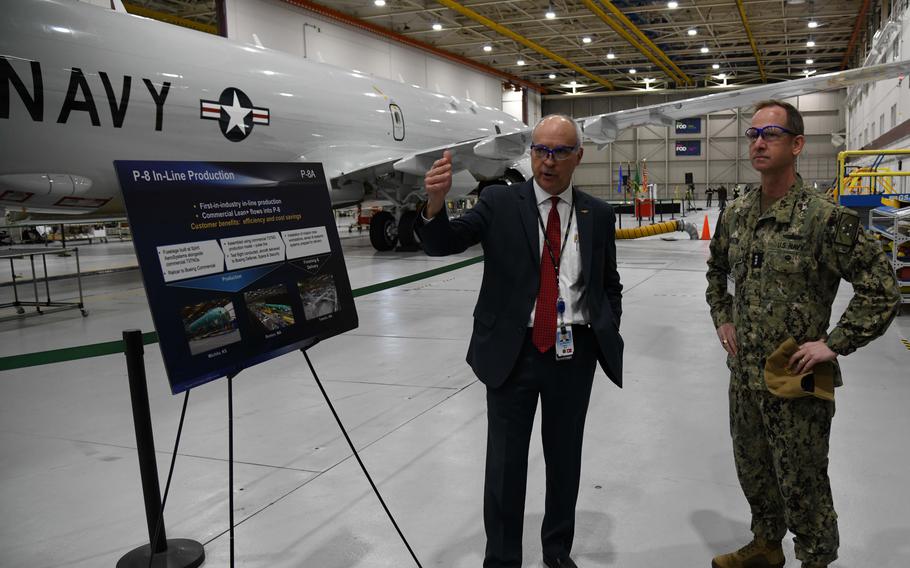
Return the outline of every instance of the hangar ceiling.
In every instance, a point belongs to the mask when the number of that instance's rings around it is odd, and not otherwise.
[[[676,89],[722,85],[756,84],[797,78],[809,73],[834,71],[855,65],[869,18],[878,17],[879,3],[862,0],[691,0],[666,1],[612,0],[385,0],[381,7],[373,0],[321,0],[320,5],[403,36],[461,56],[541,86],[551,93],[580,93],[613,90]],[[217,27],[216,1],[130,0],[126,7],[139,6]],[[314,5],[310,0],[286,0],[288,4]]]

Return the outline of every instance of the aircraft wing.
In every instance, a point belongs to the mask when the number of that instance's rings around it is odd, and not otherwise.
[[[422,176],[431,168],[434,161],[442,157],[444,151],[448,150],[452,153],[453,171],[468,170],[479,179],[494,179],[502,174],[507,167],[524,156],[530,144],[531,136],[531,127],[514,132],[490,136],[437,147],[411,154],[394,163],[394,170],[413,175]]]
[[[724,91],[694,98],[609,113],[581,119],[586,139],[601,145],[614,141],[622,130],[629,128],[650,125],[674,126],[675,120],[729,109],[746,107],[762,100],[773,99],[784,99],[816,92],[838,89],[851,85],[895,77],[910,73],[910,60],[907,60],[838,72],[814,75],[804,78],[740,89]]]
[[[785,99],[821,91],[832,90],[852,85],[910,74],[910,61],[895,62],[845,71],[822,74],[776,83],[720,92],[693,98],[576,119],[583,127],[586,140],[602,145],[613,142],[622,130],[647,125],[675,126],[675,120],[729,109],[745,107],[765,99]],[[412,177],[413,185],[420,186],[423,176],[446,149],[452,153],[453,172],[467,170],[477,179],[497,179],[509,166],[524,157],[531,142],[531,127],[521,130],[442,145],[399,157],[389,156],[337,176],[336,182],[341,185],[353,182],[370,181],[397,174]]]
[[[467,170],[477,179],[495,179],[503,174],[506,168],[524,156],[530,143],[531,135],[531,127],[514,132],[478,138],[450,144],[442,145],[401,156],[384,158],[364,165],[356,169],[333,176],[337,185],[342,186],[354,182],[370,182],[395,174],[406,176],[413,176],[416,186],[420,184],[425,173],[431,168],[434,161],[442,157],[444,151],[449,150],[452,155],[453,167],[454,172]]]

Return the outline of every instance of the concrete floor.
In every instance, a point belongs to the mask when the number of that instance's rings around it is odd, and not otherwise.
[[[727,424],[727,370],[704,302],[706,241],[675,240],[619,241],[619,266],[624,286],[625,389],[618,390],[598,371],[588,419],[574,558],[581,567],[707,567],[712,556],[748,541],[748,509],[736,481]],[[361,327],[311,349],[311,359],[361,455],[423,566],[479,567],[484,545],[481,498],[486,424],[484,389],[463,361],[483,265],[476,265],[357,299]],[[147,541],[124,358],[122,354],[0,372],[0,567],[112,567],[123,554]],[[352,456],[300,354],[292,353],[243,372],[234,381],[235,445],[235,506],[237,566],[249,567],[400,567],[414,565]],[[842,361],[846,385],[838,394],[830,468],[842,539],[840,568],[910,567],[910,491],[906,483],[910,457],[910,352],[900,340],[910,337],[910,314],[906,312],[883,337]],[[190,538],[205,543],[208,567],[229,565],[226,380],[193,389],[165,519],[169,538]],[[0,323],[0,357],[119,339],[123,328],[153,329],[137,269],[85,278],[89,318],[74,311]],[[428,258],[419,253],[376,253],[362,236],[343,241],[353,288],[440,267],[481,253],[477,248],[455,258]],[[170,394],[157,345],[145,348],[159,469],[164,484],[183,398]],[[543,510],[544,465],[537,435],[531,449],[525,533],[525,566],[542,566],[538,533]],[[83,246],[84,268],[129,266],[130,243]],[[73,284],[54,282],[54,296],[73,296]],[[850,285],[843,285],[834,317],[849,300]],[[797,566],[789,539],[785,544],[789,567]],[[689,217],[701,229],[703,211]]]

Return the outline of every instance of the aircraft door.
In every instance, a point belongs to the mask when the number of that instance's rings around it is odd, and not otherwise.
[[[393,130],[392,129],[393,138],[397,141],[403,141],[405,134],[405,128],[403,114],[400,108],[397,104],[392,103],[389,106]]]

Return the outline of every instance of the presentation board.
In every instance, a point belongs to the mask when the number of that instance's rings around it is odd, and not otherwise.
[[[269,163],[117,161],[116,166],[141,272],[171,389],[174,394],[357,327],[358,320],[322,166],[317,163]]]

